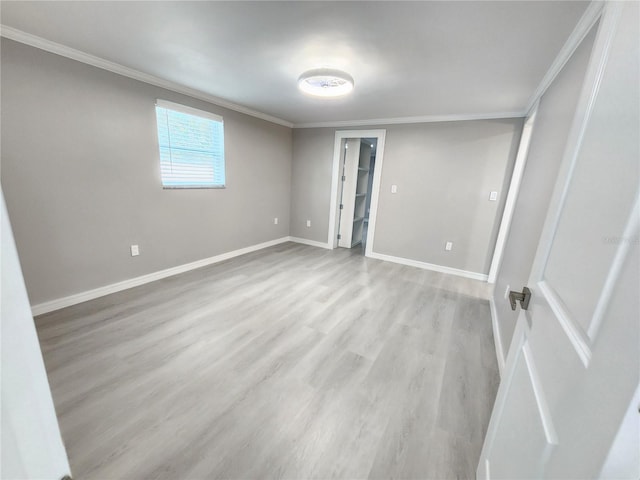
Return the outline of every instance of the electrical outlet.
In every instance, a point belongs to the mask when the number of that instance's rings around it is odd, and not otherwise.
[[[497,191],[493,191],[489,193],[491,194],[490,195],[489,200],[492,201],[496,201],[498,196],[498,192]]]
[[[397,193],[397,185],[392,185],[391,188],[391,193],[393,194]]]
[[[131,256],[137,256],[140,254],[139,251],[139,246],[137,245],[131,245],[130,249],[131,251]]]
[[[278,225],[278,219],[276,216],[274,219],[274,225]]]
[[[510,290],[510,285],[507,285],[506,288],[504,295],[504,298],[507,299],[508,299]]]
[[[307,220],[306,222],[306,226],[309,227],[311,227],[311,220]]]
[[[445,246],[445,250],[447,251],[451,251],[452,249],[453,243],[451,242],[446,242]]]

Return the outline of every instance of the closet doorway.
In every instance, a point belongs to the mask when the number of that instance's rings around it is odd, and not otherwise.
[[[369,255],[372,249],[381,169],[382,152],[384,145],[384,129],[373,131],[362,131],[336,132],[332,193],[332,213],[334,217],[330,219],[330,226],[334,227],[330,235],[329,244],[334,248],[339,247],[353,249],[359,253]]]

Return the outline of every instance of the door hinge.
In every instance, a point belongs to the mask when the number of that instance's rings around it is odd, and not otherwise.
[[[343,175],[342,177],[342,181],[345,181],[346,180],[346,176]]]
[[[341,239],[341,235],[339,233],[337,236],[338,241],[339,240]]]
[[[344,206],[343,204],[340,204],[339,209],[342,210]]]

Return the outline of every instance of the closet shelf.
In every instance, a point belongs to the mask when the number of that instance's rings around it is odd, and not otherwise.
[[[360,172],[369,172],[369,170],[370,169],[366,168],[359,167],[358,170]]]
[[[356,195],[354,195],[358,198],[359,197],[366,197],[367,194],[365,193],[356,193]]]
[[[355,217],[353,221],[353,223],[356,223],[361,221],[364,220],[364,217]]]

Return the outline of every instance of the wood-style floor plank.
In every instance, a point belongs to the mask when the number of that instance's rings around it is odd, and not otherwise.
[[[498,383],[486,284],[362,257],[356,250],[327,250],[287,243],[40,316],[36,321],[57,412],[75,478],[89,479],[410,478],[473,478]]]

